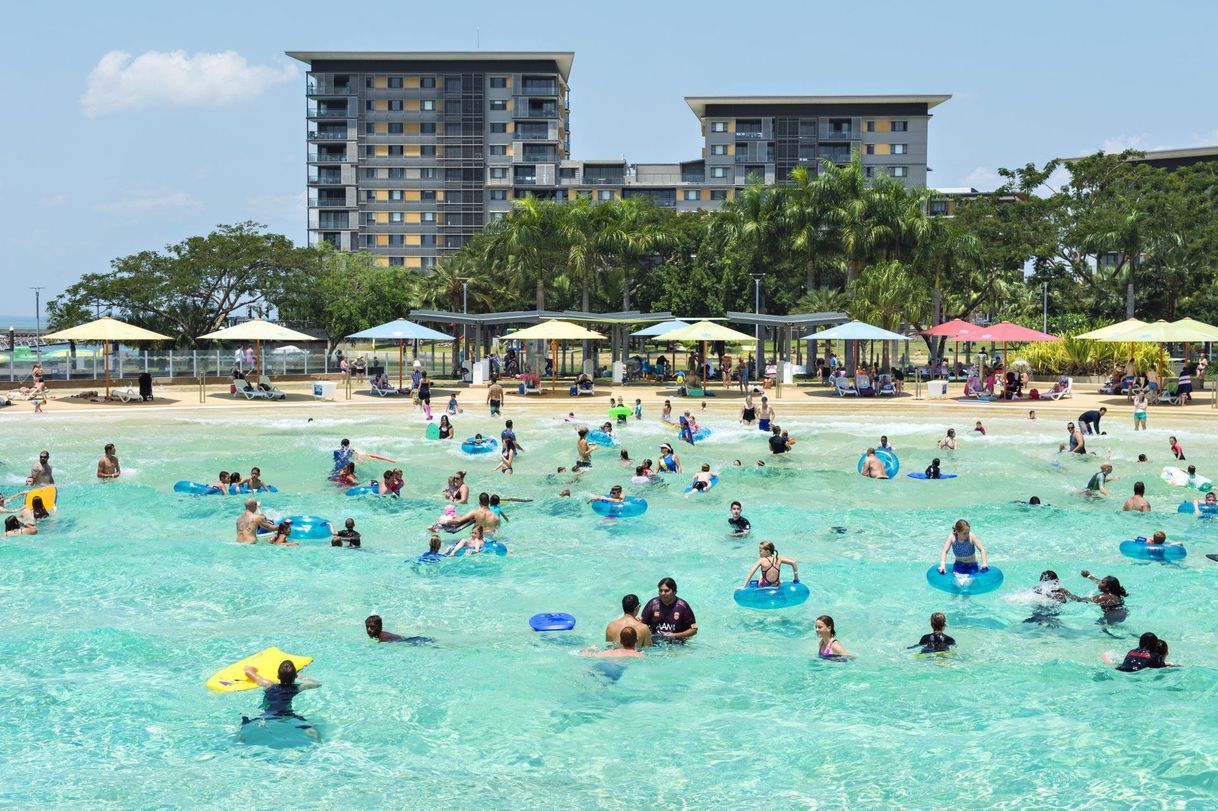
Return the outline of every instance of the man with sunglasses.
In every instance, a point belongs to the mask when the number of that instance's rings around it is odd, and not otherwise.
[[[39,460],[31,469],[30,475],[26,480],[26,485],[38,486],[51,485],[55,484],[53,476],[52,467],[49,461],[49,452],[45,450],[39,454]]]

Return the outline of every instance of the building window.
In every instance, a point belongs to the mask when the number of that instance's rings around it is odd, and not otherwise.
[[[724,189],[715,189],[711,190],[710,199],[713,201],[725,201],[727,198],[727,191]]]
[[[396,167],[387,169],[387,179],[405,179],[405,169],[400,167]]]
[[[388,237],[388,245],[394,247],[400,247],[404,245],[404,235],[398,234],[390,234]]]
[[[904,132],[908,131],[908,122],[904,120],[899,121],[895,120],[890,122],[891,126],[891,131],[896,132]]]
[[[403,79],[399,76],[388,77],[388,88],[393,89],[401,89],[403,86]]]
[[[436,235],[432,234],[422,234],[421,237],[421,244],[424,246],[436,246]]]
[[[435,77],[422,77],[420,80],[420,87],[426,89],[432,89],[436,87],[436,81]]]
[[[864,169],[864,173],[865,177],[869,179],[873,177],[873,167],[867,165]]]
[[[376,179],[376,169],[370,168],[363,168],[363,175],[364,179]]]
[[[891,169],[891,176],[898,178],[903,178],[907,176],[907,167],[901,166],[892,166]]]
[[[495,221],[503,220],[506,216],[506,212],[491,212],[491,219]]]
[[[422,200],[436,200],[436,194],[435,190],[423,190],[420,195]]]
[[[436,218],[436,212],[426,211],[421,213],[421,222],[435,222]]]
[[[375,191],[371,190],[365,190],[365,199],[368,201],[375,201],[376,195]]]
[[[489,171],[491,179],[504,179],[508,176],[506,167],[491,167]]]
[[[507,126],[506,122],[492,122],[490,125],[490,132],[494,134],[505,134],[507,131]]]
[[[876,132],[876,122],[873,120],[869,120],[865,122],[865,132]]]
[[[388,257],[388,265],[391,267],[404,267],[404,257],[398,256]]]
[[[425,122],[420,124],[420,134],[436,134],[436,124],[433,122]]]
[[[711,146],[711,154],[715,156],[722,156],[727,155],[727,144],[715,144]]]
[[[897,155],[903,155],[908,153],[908,144],[891,144],[891,150],[892,154]]]
[[[944,200],[932,200],[929,205],[929,214],[932,216],[940,216],[948,214],[948,201]]]
[[[421,169],[421,179],[428,180],[433,180],[437,178],[437,169],[434,167],[425,167]]]
[[[492,76],[489,80],[489,86],[493,89],[505,89],[507,86],[507,77],[503,76]]]
[[[507,198],[507,191],[504,189],[491,189],[489,195],[489,199],[493,201],[505,201]]]
[[[401,223],[404,221],[404,217],[403,212],[389,212],[388,221],[391,223]]]
[[[393,156],[403,156],[404,152],[404,147],[401,145],[388,145],[388,155],[392,157]]]
[[[609,201],[613,200],[613,191],[605,189],[603,190],[598,190],[597,196],[598,200],[603,201]]]
[[[699,189],[685,189],[683,192],[683,199],[686,201],[696,201],[700,199]]]
[[[400,98],[396,100],[388,100],[388,110],[393,111],[397,111],[399,112],[403,110],[403,102]]]
[[[870,155],[875,155],[875,144],[865,144],[865,154]]]
[[[390,122],[388,125],[388,133],[390,134],[399,135],[404,133],[404,124],[400,122]]]
[[[404,190],[388,190],[388,199],[391,201],[402,201],[404,198]]]
[[[507,100],[491,100],[489,104],[489,109],[492,111],[507,111]]]
[[[436,154],[436,145],[420,145],[420,156],[425,157],[434,157]]]
[[[435,102],[432,100],[421,100],[421,111],[435,111]]]
[[[489,145],[489,156],[507,156],[507,145]]]
[[[375,135],[375,124],[370,122],[365,124],[365,135]]]
[[[727,132],[727,121],[711,121],[711,132],[718,133],[723,133]]]
[[[711,178],[718,178],[722,179],[727,177],[727,167],[712,167],[711,172]]]

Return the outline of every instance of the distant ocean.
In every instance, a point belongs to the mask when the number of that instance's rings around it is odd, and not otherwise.
[[[32,328],[36,326],[36,319],[31,315],[10,315],[0,314],[0,331],[6,331],[9,327],[20,328]],[[44,317],[43,326],[45,327],[46,323]]]

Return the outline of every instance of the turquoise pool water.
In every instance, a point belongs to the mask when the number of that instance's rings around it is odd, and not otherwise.
[[[973,415],[955,418],[962,445],[953,455],[933,450],[946,425],[911,413],[892,418],[804,417],[783,421],[800,442],[790,458],[769,460],[763,435],[710,415],[711,440],[679,453],[686,468],[708,460],[723,476],[711,496],[686,501],[677,485],[650,491],[646,516],[613,522],[598,519],[581,500],[630,477],[606,449],[565,500],[554,496],[568,478],[552,471],[574,460],[572,427],[534,412],[513,412],[524,447],[513,478],[491,473],[495,458],[462,456],[456,444],[423,440],[423,422],[407,408],[348,418],[339,409],[261,410],[66,419],[53,415],[0,421],[0,490],[16,490],[39,448],[49,447],[61,489],[59,511],[34,538],[5,539],[0,549],[0,804],[12,806],[534,808],[912,807],[917,808],[1212,807],[1218,794],[1215,627],[1218,527],[1173,512],[1185,491],[1159,481],[1168,457],[1166,427],[1135,436],[1116,419],[1095,447],[1114,450],[1114,499],[1092,504],[1075,495],[1097,463],[1055,455],[1063,420],[988,420],[989,438],[968,437]],[[305,673],[325,685],[296,699],[296,709],[320,728],[321,745],[273,751],[235,742],[241,716],[257,713],[257,692],[214,694],[203,683],[218,668],[270,645],[317,659]],[[294,550],[232,543],[240,499],[174,495],[172,483],[255,465],[282,491],[261,499],[269,512],[357,518],[365,550],[338,550],[316,541]],[[616,683],[604,678],[579,651],[598,642],[626,591],[648,600],[661,576],[673,576],[697,615],[701,633],[690,643],[629,664]],[[471,488],[538,500],[507,507],[509,557],[416,566],[448,472],[469,470]],[[966,516],[1007,579],[999,592],[963,599],[930,589],[924,577],[953,521]],[[1107,636],[1092,605],[1068,604],[1057,629],[1023,622],[1035,605],[1029,590],[1046,567],[1077,593],[1095,593],[1079,569],[1118,576],[1130,593],[1128,622]],[[341,436],[404,463],[408,498],[398,501],[344,498],[322,479]],[[799,560],[810,602],[782,613],[736,607],[731,591],[752,564],[760,537]],[[1168,639],[1180,669],[1126,675],[1100,664],[1103,651],[1125,652],[1144,629]],[[1183,565],[1144,564],[1119,555],[1118,541],[1158,529],[1191,544]],[[858,452],[887,432],[904,462],[900,481],[871,482],[853,475]],[[833,615],[843,645],[858,657],[846,665],[817,661],[813,623],[821,612]],[[909,651],[940,609],[960,647],[948,657],[919,657]],[[431,648],[375,644],[365,637],[361,621],[376,611],[390,631],[434,637]],[[622,429],[632,456],[650,455],[673,434],[650,418]],[[1218,442],[1198,429],[1178,431],[1190,459],[1211,476]],[[565,610],[580,620],[569,635],[538,636],[527,629],[530,615]],[[126,473],[117,484],[97,484],[93,469],[106,441],[116,442]],[[747,541],[726,537],[727,502],[741,499],[755,530]],[[1154,514],[1119,513],[1134,478],[1145,479]],[[902,477],[937,455],[958,480],[922,483]],[[501,423],[481,414],[458,417],[458,436],[498,433]],[[735,458],[771,461],[764,473],[727,466]],[[1034,511],[1010,504],[1034,493],[1054,507]],[[598,422],[603,405],[578,404]]]

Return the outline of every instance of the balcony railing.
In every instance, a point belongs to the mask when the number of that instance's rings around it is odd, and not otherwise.
[[[538,182],[536,176],[515,176],[512,182],[516,185],[534,185]]]
[[[625,177],[622,175],[589,175],[585,173],[583,182],[588,185],[625,185]]]
[[[527,128],[517,127],[515,134],[517,140],[557,140],[556,136],[551,139],[549,127],[537,128]]]
[[[338,85],[330,81],[318,80],[314,79],[307,82],[307,95],[354,95],[356,92],[355,86],[350,82],[344,85]]]
[[[820,140],[853,140],[861,137],[861,132],[850,129],[830,129],[822,130],[820,134]]]
[[[772,163],[774,161],[772,156],[762,156],[750,154],[741,154],[737,153],[735,156],[735,163],[739,164],[746,163]]]
[[[323,175],[309,176],[307,180],[308,185],[342,185],[341,174],[334,174],[332,175]]]
[[[555,84],[522,84],[514,95],[559,96],[558,86]]]
[[[348,134],[344,129],[343,131],[310,131],[308,134],[308,140],[347,140]]]
[[[313,207],[326,208],[341,207],[347,207],[354,208],[354,205],[348,205],[345,198],[309,198],[308,206]]]
[[[735,133],[735,137],[739,139],[762,139],[767,136],[761,131],[743,131],[737,130]]]
[[[355,118],[355,113],[349,106],[335,107],[330,106],[326,107],[309,107],[306,115],[310,118]]]
[[[851,150],[826,150],[818,153],[818,159],[828,160],[835,163],[849,163],[851,159]]]
[[[319,163],[337,163],[346,162],[347,159],[345,153],[309,153],[307,158],[308,162]]]

